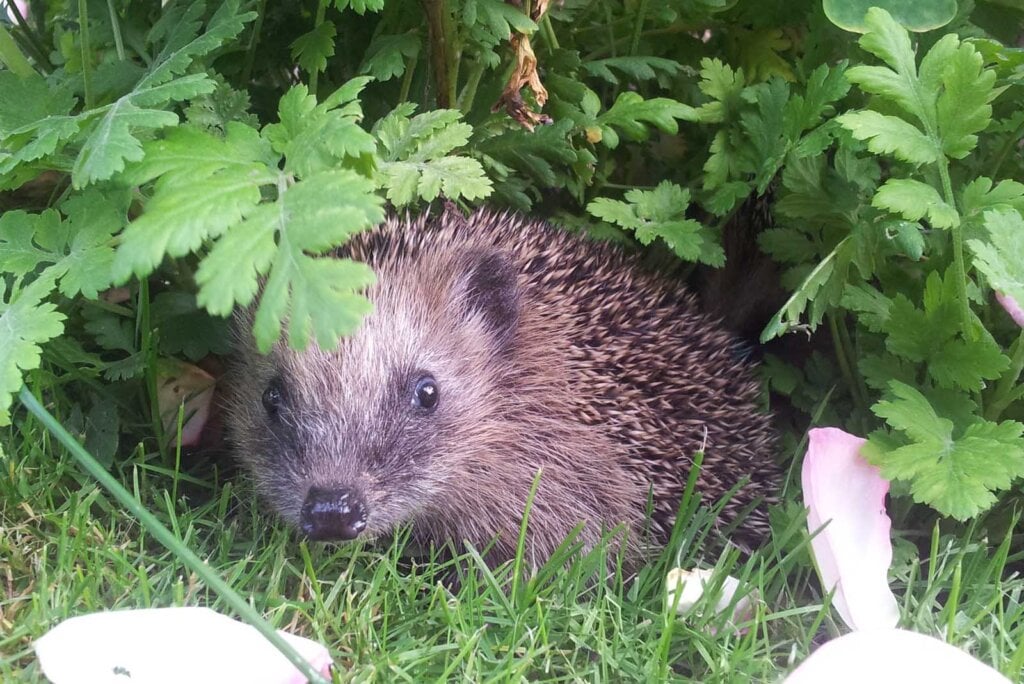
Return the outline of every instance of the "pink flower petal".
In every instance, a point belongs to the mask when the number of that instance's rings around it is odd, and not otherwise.
[[[817,533],[811,541],[813,555],[824,587],[830,591],[834,589],[833,604],[846,624],[852,629],[885,628],[895,627],[899,617],[898,606],[888,584],[887,575],[892,558],[890,536],[891,521],[884,508],[884,499],[890,484],[858,454],[865,440],[831,427],[809,430],[809,445],[802,469],[803,492],[808,511],[808,527],[812,534]]]
[[[882,629],[851,632],[820,647],[785,679],[783,684],[819,684],[829,682],[861,682],[872,684],[923,682],[952,682],[976,684],[1008,684],[1009,680],[992,668],[982,663],[959,649],[936,638],[900,629]]]
[[[996,298],[1018,326],[1024,328],[1024,308],[1012,297],[996,291]]]
[[[251,626],[206,608],[181,607],[100,612],[71,618],[59,624],[36,641],[35,650],[44,674],[54,684],[122,681],[112,676],[115,672],[124,674],[123,681],[163,684],[186,682],[245,682],[253,684],[302,684],[308,680],[281,653]],[[326,678],[330,678],[331,659],[325,646],[308,639],[280,631],[281,635]]]

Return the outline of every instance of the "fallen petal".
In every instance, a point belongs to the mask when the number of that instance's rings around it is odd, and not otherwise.
[[[1013,297],[996,292],[996,298],[1018,326],[1024,328],[1024,309]]]
[[[889,628],[896,626],[899,616],[897,602],[888,584],[887,574],[892,560],[890,535],[891,521],[885,511],[884,500],[890,484],[858,453],[865,440],[835,428],[817,428],[809,431],[809,445],[802,469],[803,492],[808,511],[808,528],[814,536],[811,541],[813,555],[823,585],[828,592],[834,590],[833,604],[846,624],[852,629]]]
[[[687,570],[680,568],[672,568],[666,578],[666,586],[668,601],[675,606],[677,613],[681,615],[690,612],[703,595],[714,574],[712,569],[699,569]],[[721,592],[714,608],[716,613],[721,613],[728,609],[735,596],[742,588],[738,579],[727,575],[722,582]],[[753,614],[753,603],[758,594],[752,590],[738,600],[733,609],[732,618],[733,622],[742,622],[750,619]]]
[[[906,684],[910,682],[951,682],[977,684],[1008,684],[1009,680],[994,669],[982,663],[963,651],[938,639],[906,630],[885,630],[853,631],[820,647],[784,680],[784,684],[819,684],[825,682],[867,682],[871,684]]]
[[[182,362],[172,362],[168,361],[158,376],[157,398],[161,417],[167,439],[173,444],[178,434],[178,420],[179,410],[184,403],[181,437],[181,446],[192,446],[199,443],[200,437],[209,417],[216,384],[215,378],[198,366]]]
[[[110,611],[81,615],[60,623],[35,642],[35,650],[44,674],[53,684],[112,683],[144,682],[148,684],[176,684],[182,682],[246,682],[254,684],[302,684],[308,679],[253,627],[207,608],[195,607],[166,608]],[[332,662],[327,650],[323,645],[305,638],[278,631],[318,671],[329,679]]]

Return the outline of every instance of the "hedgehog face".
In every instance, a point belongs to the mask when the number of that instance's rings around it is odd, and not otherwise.
[[[374,538],[408,522],[430,528],[436,512],[451,506],[452,481],[472,466],[477,451],[504,416],[503,402],[509,401],[506,351],[515,332],[518,316],[517,280],[511,264],[500,252],[476,251],[453,255],[423,254],[413,263],[377,263],[378,284],[369,294],[376,308],[356,334],[329,352],[314,347],[298,353],[280,344],[265,358],[250,348],[242,352],[229,422],[243,462],[248,466],[262,495],[282,517],[313,539]]]

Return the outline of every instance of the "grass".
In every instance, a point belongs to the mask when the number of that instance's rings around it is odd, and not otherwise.
[[[628,583],[619,574],[607,582],[591,581],[595,568],[604,566],[603,548],[569,566],[556,562],[524,582],[511,582],[511,567],[491,573],[473,553],[452,560],[408,559],[401,537],[386,547],[307,545],[260,511],[243,483],[164,467],[158,456],[138,448],[119,465],[118,477],[146,507],[274,625],[320,640],[331,648],[341,681],[636,681],[775,682],[824,640],[843,631],[818,593],[806,550],[806,537],[796,504],[778,509],[775,539],[748,559],[728,549],[717,557],[699,559],[698,549],[711,515],[687,500],[672,544],[662,557]],[[78,466],[34,417],[23,415],[4,437],[6,453],[0,485],[0,681],[42,681],[31,643],[62,618],[101,609],[177,605],[208,605],[230,614],[230,606],[132,518]],[[894,573],[904,627],[942,637],[1019,681],[1024,663],[1024,583],[1019,572],[1024,556],[1010,534],[989,544],[973,527],[943,534],[936,528],[924,545],[897,540]],[[756,615],[738,632],[727,625],[728,615],[701,611],[683,621],[664,598],[664,575],[672,565],[714,564],[759,592]],[[449,590],[443,579],[468,567],[457,590]]]

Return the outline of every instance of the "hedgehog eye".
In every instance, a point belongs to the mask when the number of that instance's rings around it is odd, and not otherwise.
[[[440,392],[438,384],[432,376],[427,375],[420,378],[416,383],[411,403],[415,407],[428,410],[432,410],[437,406],[440,396]]]
[[[262,405],[270,416],[276,417],[284,401],[283,390],[279,380],[272,380],[265,390],[262,396]]]

